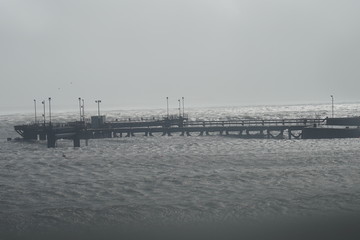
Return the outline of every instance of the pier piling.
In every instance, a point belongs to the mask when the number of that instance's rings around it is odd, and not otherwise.
[[[73,139],[74,148],[75,147],[80,147],[80,139],[78,135],[75,135]]]
[[[221,135],[229,135],[238,136],[244,138],[270,138],[283,139],[285,130],[289,139],[293,138],[298,139],[302,138],[302,132],[304,128],[312,127],[315,124],[320,125],[324,124],[325,119],[312,119],[262,120],[255,119],[220,121],[221,120],[209,121],[188,121],[188,118],[181,117],[174,118],[169,116],[161,120],[153,118],[147,120],[143,119],[136,121],[132,120],[124,121],[105,122],[104,116],[100,125],[97,117],[93,122],[89,123],[81,121],[57,124],[53,123],[24,125],[15,126],[15,130],[26,139],[35,139],[47,140],[48,147],[55,147],[57,139],[65,139],[72,140],[75,148],[80,146],[80,139],[86,139],[87,146],[87,139],[96,138],[105,138],[124,137],[134,137],[136,132],[145,136],[153,136],[153,133],[158,133],[164,136],[171,136],[175,133],[179,133],[182,136],[190,136],[197,133],[200,136],[218,133]]]

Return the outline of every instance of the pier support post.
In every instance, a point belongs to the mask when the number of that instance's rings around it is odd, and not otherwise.
[[[39,134],[39,139],[42,140],[46,140],[47,138],[46,137],[46,133],[43,133]]]
[[[180,135],[180,136],[184,136],[185,134],[185,132],[183,130]]]
[[[278,135],[277,134],[276,139],[284,139],[284,130],[282,129]]]
[[[259,131],[259,136],[262,138],[264,138],[264,131],[262,130]]]
[[[74,146],[75,147],[80,147],[80,137],[77,135],[75,135],[73,140]]]
[[[47,147],[50,148],[54,148],[56,144],[56,139],[55,132],[53,130],[52,126],[50,125],[46,132],[47,143]]]
[[[291,129],[288,129],[288,138],[291,139],[292,137]]]
[[[56,144],[56,139],[55,135],[51,132],[50,131],[47,135],[47,147],[50,148],[54,148]]]
[[[152,132],[150,130],[149,135],[149,136],[153,136]]]
[[[187,131],[186,134],[187,136],[191,136],[190,132]]]

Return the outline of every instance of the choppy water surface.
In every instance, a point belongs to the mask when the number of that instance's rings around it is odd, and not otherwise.
[[[180,222],[236,219],[284,216],[324,215],[339,212],[356,212],[360,210],[360,139],[305,140],[241,139],[216,135],[184,137],[179,136],[165,137],[158,135],[151,137],[138,136],[129,138],[89,140],[89,146],[74,149],[71,142],[64,140],[58,142],[58,148],[47,150],[45,142],[6,142],[5,137],[15,137],[13,125],[32,120],[32,115],[0,115],[1,142],[0,147],[0,231],[8,230],[19,232],[34,229],[55,228],[60,225],[91,225],[126,224],[134,222]],[[287,106],[192,109],[189,113],[191,118],[198,119],[255,118],[261,116],[268,118],[325,117],[328,113],[329,105],[299,105]],[[156,115],[164,112],[146,110],[148,111],[116,111],[106,112],[109,117],[124,117]],[[358,115],[359,104],[344,104],[339,106],[337,114],[344,116]],[[63,120],[71,120],[76,116],[71,113],[62,113],[54,117]]]

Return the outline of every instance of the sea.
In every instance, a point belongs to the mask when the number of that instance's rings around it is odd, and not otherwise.
[[[358,217],[360,212],[360,139],[324,139],[316,140],[286,139],[247,139],[213,133],[209,136],[178,136],[163,136],[157,134],[150,138],[137,133],[133,138],[90,139],[87,147],[82,140],[80,148],[74,148],[69,140],[58,140],[56,148],[47,148],[45,141],[14,141],[18,136],[14,129],[14,125],[34,122],[34,113],[0,114],[0,239],[30,236],[46,232],[76,231],[80,229],[106,229],[102,233],[117,229],[117,233],[122,233],[127,229],[139,230],[159,227],[164,229],[168,226],[213,226],[237,224],[246,229],[247,223],[252,222],[255,232],[276,221],[284,223],[289,219],[322,219],[338,219],[345,216]],[[286,105],[191,108],[185,110],[190,120],[269,119],[323,118],[332,116],[331,106],[327,104]],[[166,114],[162,108],[141,110],[110,110],[102,112],[109,120],[146,118]],[[335,105],[334,113],[336,117],[360,116],[360,103],[344,103]],[[77,120],[78,112],[53,112],[53,121],[63,122]]]

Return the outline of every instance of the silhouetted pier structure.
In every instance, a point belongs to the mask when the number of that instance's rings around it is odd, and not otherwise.
[[[91,116],[90,121],[86,120],[84,109],[84,99],[78,97],[80,117],[78,121],[63,123],[51,122],[51,97],[48,98],[49,116],[47,123],[46,116],[45,100],[42,101],[43,109],[42,122],[38,121],[36,107],[36,101],[34,98],[34,111],[35,123],[15,126],[15,130],[26,140],[47,140],[47,147],[55,147],[57,139],[69,139],[73,141],[75,147],[80,147],[80,140],[85,139],[87,145],[88,139],[105,138],[134,137],[135,135],[154,136],[155,133],[159,133],[163,136],[171,136],[176,133],[182,136],[190,136],[197,133],[199,136],[216,134],[237,136],[239,138],[274,138],[278,139],[291,138],[299,139],[340,138],[360,138],[360,117],[356,117],[334,118],[333,105],[332,106],[332,118],[323,118],[275,119],[246,119],[224,120],[199,120],[191,121],[185,113],[184,98],[178,100],[178,115],[169,115],[169,98],[166,96],[167,106],[167,115],[159,118],[154,117],[150,118],[130,119],[124,120],[106,121],[105,116],[100,114],[100,106],[101,100],[96,100],[97,106],[97,116]]]
[[[265,119],[261,120],[257,119],[230,120],[224,121],[189,121],[188,117],[178,116],[168,116],[158,119],[152,118],[133,121],[114,121],[106,122],[105,116],[91,116],[91,122],[81,121],[62,123],[40,123],[15,126],[15,130],[25,139],[43,140],[47,140],[47,147],[55,147],[57,139],[69,139],[74,141],[74,147],[80,147],[80,138],[85,140],[98,138],[108,138],[131,137],[141,134],[145,136],[152,136],[156,133],[165,136],[171,136],[175,134],[182,136],[190,136],[196,134],[201,136],[217,134],[224,135],[231,135],[244,138],[274,138],[283,139],[287,134],[287,138],[302,138],[302,129],[325,124],[325,119]]]

